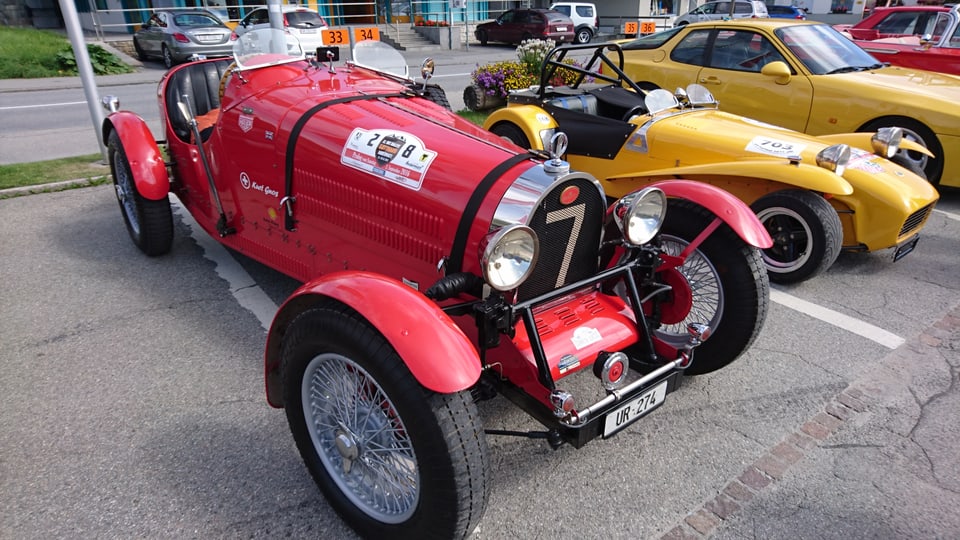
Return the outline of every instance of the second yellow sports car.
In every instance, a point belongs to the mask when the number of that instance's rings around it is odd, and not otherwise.
[[[900,126],[907,138],[923,143],[934,156],[910,152],[897,157],[901,164],[923,171],[931,183],[960,188],[960,77],[914,69],[886,66],[827,24],[784,19],[739,19],[687,25],[647,36],[623,44],[626,74],[648,86],[670,89],[696,82],[705,85],[718,99],[722,110],[814,135],[854,132],[873,132],[882,127]]]
[[[842,249],[863,252],[895,247],[895,261],[911,251],[938,197],[936,189],[921,177],[887,159],[898,151],[901,145],[925,156],[927,151],[916,143],[902,140],[899,128],[886,128],[874,133],[855,133],[815,137],[719,111],[712,95],[703,86],[693,85],[675,94],[661,88],[647,91],[623,73],[623,53],[616,44],[570,45],[556,48],[545,58],[540,86],[510,94],[507,107],[494,111],[483,126],[520,146],[535,149],[549,149],[551,139],[560,131],[568,136],[567,159],[574,168],[590,172],[600,180],[608,196],[617,197],[637,189],[637,184],[670,178],[685,178],[720,186],[751,205],[775,242],[762,253],[771,281],[787,283],[808,279],[829,267]],[[579,72],[578,80],[570,86],[549,86],[559,68]],[[582,66],[567,63],[567,53],[581,54],[586,50],[594,53]]]

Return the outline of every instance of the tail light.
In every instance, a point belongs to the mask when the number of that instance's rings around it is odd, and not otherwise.
[[[190,41],[188,37],[184,34],[179,32],[177,32],[173,34],[174,39],[178,42],[183,43],[190,43]]]
[[[238,39],[238,35],[235,32],[231,32],[230,39],[230,41],[234,41]]]
[[[289,27],[289,24],[286,14],[283,14],[283,24],[285,28],[288,27]]]

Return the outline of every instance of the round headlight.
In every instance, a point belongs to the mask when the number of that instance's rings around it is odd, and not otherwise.
[[[614,218],[626,241],[631,245],[640,246],[650,241],[659,231],[665,216],[667,203],[665,194],[658,188],[645,188],[626,195],[618,200],[614,209]]]
[[[817,165],[832,171],[841,176],[842,176],[848,163],[850,156],[850,149],[848,145],[844,144],[836,144],[823,149],[817,154],[816,159]]]
[[[871,142],[874,153],[888,159],[892,158],[897,152],[903,136],[903,130],[899,127],[882,127],[871,138]]]
[[[500,291],[506,291],[514,289],[521,285],[529,276],[537,260],[539,249],[539,241],[534,231],[529,227],[522,225],[511,225],[500,229],[487,236],[481,259],[485,281],[493,288]]]

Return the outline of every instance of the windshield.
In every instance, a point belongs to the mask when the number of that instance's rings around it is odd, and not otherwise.
[[[282,64],[305,59],[304,53],[298,39],[284,30],[269,28],[265,28],[242,33],[233,44],[233,53],[238,69],[243,70]]]
[[[800,61],[814,74],[819,75],[861,71],[883,67],[882,63],[828,25],[816,24],[818,25],[803,25],[787,26],[777,29],[775,33]]]
[[[409,79],[409,69],[403,56],[394,48],[380,41],[368,40],[356,42],[353,52],[355,64]]]
[[[642,36],[627,43],[622,44],[621,47],[624,50],[633,50],[652,49],[657,48],[674,36],[683,29],[683,26],[679,26],[672,29],[662,31],[647,35]]]

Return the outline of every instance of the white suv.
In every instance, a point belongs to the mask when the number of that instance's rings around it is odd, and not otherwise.
[[[565,2],[559,2],[551,5],[549,9],[561,12],[571,18],[574,23],[575,29],[575,43],[589,43],[598,31],[598,18],[596,6],[591,3]]]

